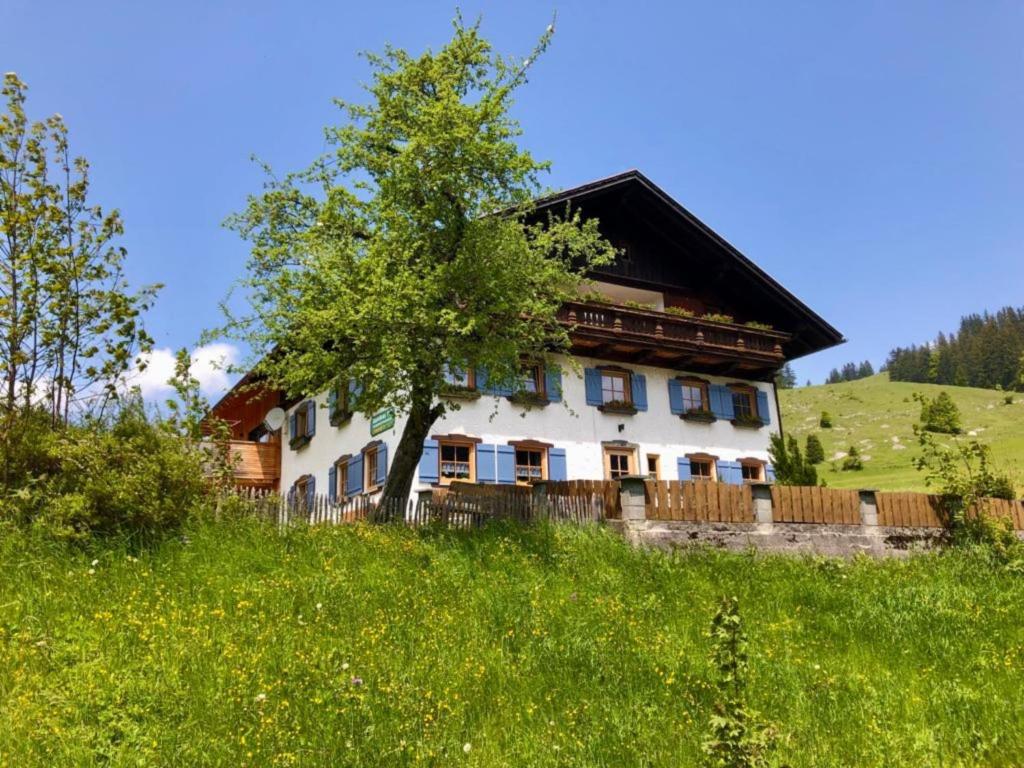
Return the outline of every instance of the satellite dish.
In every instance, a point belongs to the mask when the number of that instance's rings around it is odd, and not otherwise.
[[[285,411],[279,407],[275,407],[268,412],[264,418],[262,423],[266,427],[268,431],[273,432],[279,430],[284,424],[286,416]]]

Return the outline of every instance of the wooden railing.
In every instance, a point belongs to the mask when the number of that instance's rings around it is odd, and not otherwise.
[[[700,350],[726,352],[733,355],[740,353],[772,360],[783,358],[783,344],[790,339],[790,334],[729,323],[722,323],[664,312],[589,302],[566,302],[558,313],[559,320],[571,328],[581,331],[600,331],[622,339],[653,341]]]
[[[275,487],[280,477],[281,453],[281,444],[277,442],[266,443],[238,440],[228,441],[229,457],[232,464],[234,477],[237,484],[245,486]]]
[[[773,486],[771,490],[772,502],[773,522],[784,522],[859,525],[861,521],[859,492],[855,490],[834,489],[816,486]]]

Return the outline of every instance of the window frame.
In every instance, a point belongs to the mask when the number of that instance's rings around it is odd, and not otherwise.
[[[546,398],[546,381],[545,370],[543,364],[526,362],[521,366],[520,385],[516,391],[540,398]],[[522,387],[521,383],[531,379],[534,387],[532,390]]]
[[[293,489],[297,502],[305,507],[308,494],[308,487],[313,478],[311,474],[307,473],[298,478],[293,485]]]
[[[646,456],[646,461],[647,465],[645,474],[650,478],[656,481],[661,479],[661,459],[660,454],[647,453]],[[651,471],[652,459],[654,467],[653,476]]]
[[[611,403],[621,402],[626,405],[632,405],[632,397],[631,372],[624,369],[605,367],[599,367],[598,369],[601,379],[601,385],[602,407]],[[607,376],[610,379],[618,379],[622,381],[623,389],[623,397],[620,399],[613,398],[609,400],[605,396],[605,388],[604,381]]]
[[[717,467],[718,457],[716,456],[704,453],[692,453],[683,455],[689,461],[691,480],[708,481],[718,481]],[[707,475],[693,473],[695,463],[702,465],[707,465],[709,472]]]
[[[349,455],[337,459],[334,463],[335,471],[335,483],[334,494],[336,499],[346,500],[350,498],[347,492],[348,483],[349,463],[352,457]]]
[[[481,440],[469,438],[462,439],[450,436],[439,436],[435,438],[438,443],[438,485],[449,485],[453,482],[476,482],[476,446]],[[443,454],[446,447],[467,449],[468,477],[444,477],[443,468],[444,463]],[[458,464],[463,462],[452,461],[453,464]]]
[[[694,412],[707,413],[711,413],[710,403],[709,382],[705,380],[693,377],[677,377],[681,390],[683,405],[683,415]],[[700,392],[700,406],[696,408],[687,407],[687,401],[686,392],[687,388],[696,389]]]
[[[749,385],[741,384],[732,384],[727,386],[731,394],[734,419],[741,421],[752,421],[759,420],[760,416],[757,405],[757,389]],[[736,408],[737,396],[746,398],[751,413],[741,415]]]
[[[623,477],[637,474],[634,469],[637,469],[637,450],[635,446],[603,445],[603,460],[604,476],[605,480],[617,480]],[[626,472],[621,473],[621,470],[612,470],[611,456],[623,457],[627,458],[629,463]],[[621,474],[614,474],[617,472]]]
[[[291,436],[291,440],[295,440],[304,438],[308,438],[308,408],[307,401],[303,400],[295,413],[296,417],[295,426],[295,434]]]
[[[752,458],[742,458],[737,460],[741,468],[741,475],[743,482],[750,483],[761,483],[766,482],[766,467],[767,463],[764,460]],[[757,473],[757,478],[748,478],[744,476],[746,472],[751,469],[756,469]]]
[[[475,370],[471,367],[464,372],[465,383],[457,382],[450,379],[452,369],[446,365],[444,380],[446,386],[459,390],[466,391],[476,391],[477,387]]]
[[[376,478],[378,463],[380,458],[379,453],[381,442],[376,443],[362,450],[363,458],[363,493],[373,493],[380,489],[383,485],[376,482]],[[371,465],[374,472],[371,473]]]

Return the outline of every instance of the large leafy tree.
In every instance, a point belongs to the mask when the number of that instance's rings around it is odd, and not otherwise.
[[[568,332],[555,318],[560,304],[575,292],[588,267],[612,260],[615,250],[600,236],[595,222],[568,210],[540,218],[531,203],[541,191],[538,178],[548,167],[519,146],[520,126],[509,114],[515,92],[526,83],[530,67],[549,44],[554,28],[549,27],[528,59],[512,59],[496,54],[476,26],[455,18],[453,38],[438,51],[415,56],[393,47],[367,57],[372,71],[366,104],[339,103],[347,120],[325,131],[332,149],[305,170],[270,180],[228,224],[251,242],[252,251],[242,283],[250,310],[230,316],[221,332],[247,342],[254,351],[255,368],[265,381],[296,396],[309,395],[351,378],[363,387],[356,406],[366,414],[390,406],[409,415],[384,488],[384,500],[405,503],[428,430],[452,405],[439,398],[447,365],[457,369],[486,368],[490,379],[508,383],[518,376],[523,358],[542,360],[568,346]]]
[[[116,243],[124,228],[117,210],[106,212],[89,201],[89,165],[83,157],[72,157],[66,125],[58,114],[41,121],[30,121],[25,110],[27,86],[12,72],[3,76],[4,113],[0,113],[0,378],[0,419],[5,447],[16,417],[31,409],[46,409],[53,427],[67,423],[74,404],[87,395],[103,402],[116,395],[138,352],[152,344],[141,323],[141,315],[150,304],[158,285],[131,292],[123,276],[124,250]]]

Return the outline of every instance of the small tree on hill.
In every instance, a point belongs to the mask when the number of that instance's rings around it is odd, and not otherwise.
[[[930,432],[949,434],[959,434],[961,430],[961,422],[959,409],[948,393],[942,391],[933,399],[916,392],[913,398],[921,404],[920,422],[923,429]]]
[[[805,459],[801,452],[797,441],[791,434],[785,438],[778,434],[773,434],[770,439],[769,453],[776,475],[776,482],[782,485],[817,485],[818,480],[816,468]]]
[[[811,464],[819,464],[825,460],[825,455],[822,443],[816,434],[809,434],[806,439],[805,452],[807,462]]]
[[[827,411],[822,411],[820,417],[819,422],[819,426],[823,429],[828,429],[832,428],[833,424],[832,418],[831,414]]]
[[[383,491],[383,503],[405,503],[430,427],[453,406],[437,396],[444,391],[446,369],[485,369],[495,384],[518,382],[524,357],[541,363],[569,346],[568,330],[556,318],[562,303],[575,295],[588,268],[613,260],[615,251],[599,234],[596,221],[567,210],[532,224],[532,202],[540,192],[539,174],[549,168],[520,147],[520,126],[510,115],[513,96],[527,81],[528,69],[548,46],[554,27],[549,27],[529,57],[512,59],[497,55],[475,26],[455,19],[453,38],[439,50],[416,56],[394,47],[367,57],[372,69],[368,104],[340,104],[349,121],[326,132],[333,151],[302,172],[268,181],[264,191],[228,223],[253,244],[243,285],[252,311],[244,317],[229,317],[225,332],[247,342],[258,358],[255,369],[270,384],[299,397],[321,392],[342,380],[354,380],[363,387],[356,406],[367,415],[388,406],[408,415]]]
[[[851,445],[846,455],[843,459],[841,466],[841,471],[859,471],[863,469],[863,463],[859,451],[856,446]]]

